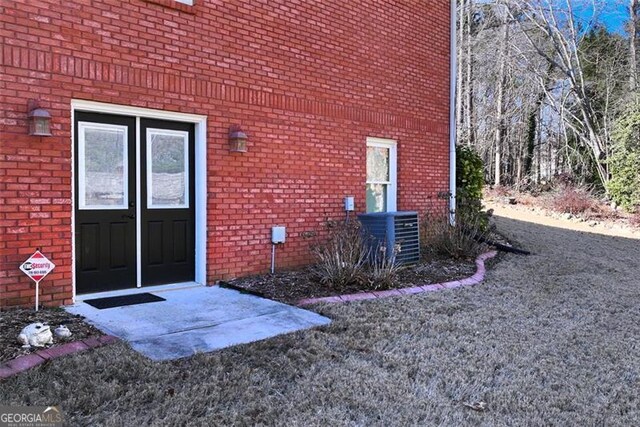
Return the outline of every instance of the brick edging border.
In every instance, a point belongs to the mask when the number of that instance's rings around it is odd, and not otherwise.
[[[318,303],[336,303],[383,298],[394,296],[409,295],[475,285],[483,281],[486,271],[484,261],[497,255],[497,251],[490,251],[478,256],[475,261],[477,269],[475,274],[465,279],[441,283],[390,290],[365,292],[360,293],[299,300],[297,306],[303,306]],[[118,342],[119,338],[109,335],[105,335],[97,337],[91,337],[57,346],[36,351],[36,352],[21,356],[0,365],[0,380],[5,379],[51,360],[68,355]]]
[[[21,356],[0,365],[0,380],[5,379],[51,360],[68,355],[95,348],[107,345],[120,341],[117,337],[109,335],[104,335],[97,337],[91,337],[81,340],[71,342],[58,346],[42,349],[35,352]]]
[[[475,285],[483,281],[486,271],[484,263],[485,261],[494,257],[497,255],[497,251],[489,251],[478,256],[475,261],[477,269],[475,274],[467,278],[463,279],[440,283],[389,290],[364,292],[352,294],[315,298],[311,298],[303,299],[297,302],[296,306],[304,306],[319,303],[342,303],[363,300],[367,300],[397,296],[416,294],[428,292],[433,292],[445,289],[451,289]]]

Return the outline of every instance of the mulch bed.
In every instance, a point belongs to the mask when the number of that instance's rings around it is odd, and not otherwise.
[[[309,269],[302,269],[298,270],[278,272],[271,274],[234,279],[220,284],[222,285],[275,300],[290,304],[294,304],[302,299],[354,293],[377,290],[358,284],[337,288],[319,282]],[[404,268],[400,271],[398,278],[390,289],[397,289],[415,286],[446,282],[466,278],[474,274],[476,270],[475,259],[468,259],[456,260],[449,258],[435,257],[421,261],[419,264]]]
[[[36,347],[25,348],[17,341],[17,337],[22,329],[30,323],[41,322],[49,325],[52,330],[61,325],[65,325],[72,333],[71,337],[66,339],[53,336],[54,344],[46,347],[47,348],[54,347],[68,342],[75,341],[91,337],[103,335],[99,330],[85,322],[82,316],[73,315],[59,308],[48,308],[42,309],[36,312],[32,309],[16,308],[4,309],[0,311],[0,364],[29,353],[37,351],[41,349]]]

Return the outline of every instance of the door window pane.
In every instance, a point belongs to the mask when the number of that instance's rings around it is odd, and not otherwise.
[[[188,132],[156,129],[148,129],[147,134],[147,208],[189,208],[188,191]]]
[[[366,189],[366,209],[368,213],[383,212],[387,211],[387,184],[367,184]]]
[[[127,150],[128,146],[126,126],[106,125],[94,123],[79,122],[79,160],[79,209],[126,209],[128,205],[128,167]]]
[[[367,182],[389,182],[389,150],[388,148],[373,146],[369,146],[367,149]]]

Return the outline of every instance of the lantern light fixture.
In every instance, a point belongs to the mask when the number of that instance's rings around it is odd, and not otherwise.
[[[35,101],[30,101],[29,104],[28,121],[29,131],[29,135],[34,136],[51,136],[50,123],[51,119],[51,115],[46,109],[39,107]]]
[[[243,153],[248,151],[247,147],[248,137],[246,133],[236,126],[231,126],[229,134],[229,139],[230,151],[233,152]]]

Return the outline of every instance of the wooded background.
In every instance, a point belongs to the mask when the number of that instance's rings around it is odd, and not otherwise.
[[[504,185],[524,189],[556,179],[590,186],[630,210],[640,204],[640,117],[638,103],[637,43],[640,15],[639,0],[458,0],[457,54],[458,64],[457,121],[458,143],[474,147],[484,160],[486,181],[494,185]],[[612,6],[626,13],[616,31],[609,27]]]

